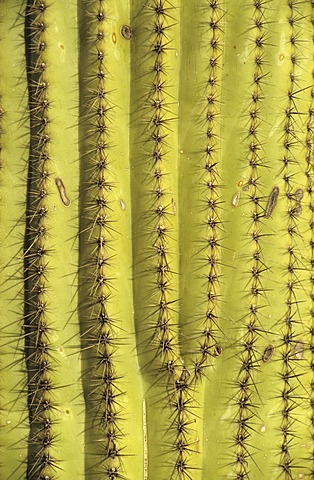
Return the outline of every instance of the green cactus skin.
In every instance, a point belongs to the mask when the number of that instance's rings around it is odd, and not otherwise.
[[[79,329],[77,309],[77,281],[78,181],[78,161],[79,157],[77,132],[78,98],[77,65],[78,61],[77,30],[68,28],[68,24],[77,24],[77,13],[75,4],[55,1],[37,2],[30,1],[26,6],[25,31],[30,120],[30,149],[29,153],[27,219],[25,250],[25,352],[28,374],[27,384],[30,427],[27,479],[43,479],[81,477],[84,471],[83,443],[84,416],[79,355]],[[71,200],[70,205],[65,205],[64,194]],[[66,190],[60,189],[60,178]]]
[[[122,0],[118,2],[108,2],[98,1],[82,3],[80,13],[80,133],[81,182],[80,195],[80,269],[79,276],[80,292],[79,305],[82,345],[83,385],[86,404],[85,437],[85,465],[87,478],[125,478],[130,471],[143,478],[143,461],[139,461],[138,452],[143,453],[142,404],[143,394],[141,384],[134,386],[139,374],[134,333],[132,287],[130,280],[132,259],[131,239],[131,207],[128,122],[130,113],[129,101],[130,43],[122,34],[126,35],[129,23],[129,3]]]
[[[186,430],[186,411],[177,412],[177,403],[186,401],[185,392],[177,392],[175,386],[185,369],[179,353],[179,298],[178,257],[176,253],[179,244],[177,207],[178,199],[178,140],[175,127],[178,116],[177,98],[178,86],[175,81],[179,74],[179,2],[170,3],[160,10],[158,2],[149,2],[146,6],[141,2],[133,2],[131,16],[135,20],[132,24],[135,34],[132,44],[130,145],[132,198],[132,237],[137,239],[133,244],[133,277],[134,312],[137,331],[138,354],[144,382],[144,394],[147,402],[148,448],[149,455],[148,478],[154,475],[167,478],[176,470],[175,464],[181,462],[182,456],[175,448],[176,444],[183,441],[182,429]],[[160,403],[159,414],[154,418],[155,402]]]
[[[313,194],[314,0],[144,0],[42,1],[12,2],[1,1],[0,46],[12,55],[0,56],[0,237],[1,241],[0,300],[0,476],[12,480],[67,480],[78,478],[89,480],[212,480],[301,480],[314,478],[314,236]]]
[[[225,236],[222,221],[223,209],[223,180],[220,173],[221,156],[220,152],[221,138],[222,74],[222,51],[225,40],[225,13],[223,3],[198,5],[194,2],[184,4],[182,11],[182,31],[186,32],[181,39],[181,72],[190,71],[189,75],[182,76],[179,101],[179,118],[186,119],[179,124],[179,182],[189,178],[190,187],[180,196],[179,212],[190,212],[183,215],[180,224],[180,303],[180,325],[182,332],[181,342],[182,355],[192,375],[190,387],[194,387],[192,397],[197,405],[193,448],[195,466],[199,470],[192,474],[199,478],[206,478],[204,471],[210,464],[213,472],[217,470],[215,463],[215,445],[211,444],[210,451],[206,452],[211,461],[207,461],[199,452],[204,452],[209,443],[208,433],[203,424],[204,417],[213,422],[213,428],[216,428],[213,408],[200,414],[205,398],[206,377],[211,374],[210,381],[217,381],[214,397],[219,393],[219,380],[214,375],[222,353],[220,324],[224,311],[220,296],[221,287],[222,253],[221,243]],[[217,403],[217,396],[213,401],[213,405]],[[193,465],[190,454],[189,463]]]
[[[27,168],[29,122],[27,112],[27,84],[26,80],[23,36],[24,30],[23,19],[24,15],[22,1],[13,5],[0,4],[0,35],[1,63],[0,86],[1,131],[0,186],[0,241],[1,245],[0,264],[1,273],[0,288],[0,345],[1,350],[0,375],[0,478],[23,478],[25,471],[25,463],[27,456],[27,439],[29,427],[27,411],[27,397],[24,389],[25,381],[25,366],[22,354],[24,349],[22,333],[23,317],[23,238],[25,227],[26,174]],[[17,19],[20,12],[21,18]]]

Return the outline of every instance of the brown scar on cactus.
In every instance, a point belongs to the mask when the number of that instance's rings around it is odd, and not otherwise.
[[[65,186],[61,177],[55,177],[55,183],[57,187],[60,197],[60,198],[62,202],[66,207],[70,206],[71,202],[71,201],[67,196]]]
[[[279,193],[279,187],[277,186],[275,186],[272,190],[268,198],[267,204],[265,210],[265,218],[270,218],[272,215],[274,211],[277,204]]]

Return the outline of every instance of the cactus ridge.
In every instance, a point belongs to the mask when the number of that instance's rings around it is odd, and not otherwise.
[[[125,478],[124,458],[128,454],[125,444],[125,413],[120,398],[126,394],[122,384],[123,376],[118,364],[122,362],[117,351],[124,341],[122,327],[112,311],[112,298],[115,281],[114,269],[115,247],[117,234],[113,203],[116,187],[112,171],[111,150],[111,125],[114,106],[110,89],[110,78],[108,64],[108,19],[110,15],[109,2],[100,1],[86,2],[84,17],[85,23],[82,27],[82,37],[86,43],[87,52],[81,81],[87,86],[82,89],[81,101],[84,106],[81,121],[84,131],[81,153],[83,174],[82,178],[83,186],[80,196],[81,209],[80,242],[85,252],[81,259],[82,265],[80,275],[85,288],[81,300],[81,329],[82,353],[86,366],[82,377],[87,407],[86,414],[86,442],[88,446],[86,454],[86,466],[88,474],[111,479]]]
[[[286,231],[287,239],[286,268],[285,276],[286,280],[286,310],[282,319],[280,354],[282,362],[282,367],[279,377],[282,383],[282,388],[279,396],[281,401],[281,417],[280,428],[281,436],[279,463],[280,475],[284,478],[293,478],[294,474],[301,466],[302,462],[293,452],[296,445],[296,435],[295,424],[300,415],[300,409],[303,403],[302,397],[304,389],[303,382],[303,374],[299,364],[294,361],[294,349],[303,330],[299,307],[300,289],[300,280],[295,273],[300,261],[301,246],[299,236],[299,226],[300,204],[296,204],[294,194],[296,187],[296,181],[300,168],[296,159],[296,152],[302,148],[303,140],[299,137],[302,130],[299,118],[293,114],[303,110],[299,98],[299,94],[303,87],[299,83],[299,68],[302,64],[302,38],[301,29],[302,21],[298,7],[298,2],[287,2],[289,9],[287,20],[289,25],[288,30],[290,45],[289,80],[286,100],[285,117],[283,123],[282,150],[282,159],[283,165],[281,173],[287,207],[286,212]],[[295,399],[299,390],[301,399]]]
[[[147,52],[143,71],[145,80],[151,84],[142,101],[145,113],[143,134],[147,175],[145,182],[147,186],[144,212],[146,235],[151,252],[143,245],[147,256],[147,278],[151,278],[152,271],[155,278],[151,284],[149,294],[152,300],[145,324],[149,323],[149,329],[144,328],[148,334],[142,346],[148,345],[149,353],[147,364],[143,363],[143,373],[152,367],[158,372],[158,377],[164,386],[161,394],[169,412],[168,425],[165,429],[165,443],[169,450],[169,460],[165,463],[163,476],[169,468],[170,477],[189,478],[189,470],[188,453],[190,449],[189,430],[189,410],[191,401],[187,394],[187,381],[189,374],[181,367],[178,336],[178,308],[176,272],[173,265],[174,249],[177,243],[174,211],[176,198],[171,186],[172,181],[168,175],[176,155],[171,145],[171,135],[174,129],[177,115],[173,107],[175,96],[169,77],[174,46],[174,28],[176,28],[178,5],[167,1],[148,2],[143,12],[146,18],[147,29],[146,46]]]
[[[251,244],[244,292],[246,308],[241,327],[243,332],[238,347],[239,352],[237,356],[239,368],[234,388],[235,392],[233,399],[235,411],[233,420],[234,428],[232,442],[234,446],[232,463],[234,472],[234,478],[245,479],[251,478],[251,467],[256,451],[251,442],[252,434],[255,430],[255,425],[261,400],[258,384],[256,380],[256,373],[259,369],[259,344],[261,336],[265,336],[261,314],[261,310],[267,300],[267,292],[264,287],[266,274],[269,268],[263,257],[263,230],[262,221],[264,214],[260,195],[261,187],[261,171],[267,165],[263,152],[263,122],[262,118],[264,98],[263,90],[268,73],[266,69],[267,49],[269,41],[269,31],[268,8],[263,4],[252,2],[251,11],[248,35],[249,41],[250,83],[248,90],[249,99],[244,116],[246,135],[243,145],[244,149],[243,156],[245,160],[244,171],[248,178],[243,196],[249,211],[247,215],[247,237]],[[274,199],[270,204],[269,211],[264,212],[266,218],[273,209],[275,205]]]
[[[224,228],[221,221],[221,199],[222,189],[219,171],[219,146],[220,130],[219,121],[221,91],[220,87],[221,57],[223,38],[223,24],[224,12],[221,6],[221,2],[215,2],[209,2],[208,7],[204,12],[207,26],[206,33],[208,67],[208,74],[204,98],[204,112],[201,120],[204,125],[204,130],[202,134],[202,139],[205,143],[204,151],[198,152],[203,156],[202,161],[199,184],[202,191],[201,208],[204,213],[200,226],[203,238],[202,246],[198,253],[200,266],[204,263],[205,270],[203,274],[196,272],[203,279],[202,310],[198,315],[201,324],[194,336],[197,343],[195,347],[189,348],[196,353],[191,358],[193,366],[193,383],[197,384],[205,373],[204,369],[208,366],[210,359],[217,356],[221,353],[221,348],[216,337],[218,332],[220,278],[221,246],[221,234]]]
[[[26,25],[26,56],[30,61],[28,69],[29,87],[29,108],[32,115],[31,120],[29,176],[30,194],[27,210],[27,238],[25,248],[25,276],[26,288],[24,332],[25,336],[26,359],[28,371],[28,395],[30,430],[29,443],[29,462],[27,468],[27,477],[30,479],[52,477],[58,472],[59,462],[55,456],[54,411],[56,407],[54,396],[55,383],[52,376],[58,368],[58,363],[55,357],[51,338],[54,332],[53,324],[50,319],[49,284],[50,269],[49,264],[49,257],[53,254],[52,249],[48,247],[47,237],[50,235],[49,218],[50,213],[47,198],[51,193],[50,141],[54,141],[50,137],[49,125],[51,121],[50,114],[49,83],[47,79],[49,72],[49,64],[47,56],[48,45],[45,31],[49,27],[46,16],[49,2],[28,2],[25,15]]]

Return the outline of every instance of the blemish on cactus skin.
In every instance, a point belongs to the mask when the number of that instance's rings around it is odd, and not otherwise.
[[[56,185],[58,189],[60,197],[62,202],[66,207],[70,206],[71,202],[69,198],[68,198],[66,194],[66,190],[63,182],[61,178],[60,177],[56,177],[55,180]]]
[[[274,351],[274,346],[272,345],[270,345],[266,347],[263,354],[262,359],[263,362],[266,363],[272,358]]]
[[[301,216],[302,212],[302,207],[300,203],[298,203],[296,207],[293,209],[293,213],[295,217],[297,217]]]
[[[302,341],[298,341],[295,345],[294,348],[294,352],[296,359],[301,360],[303,358],[304,350],[304,343]]]
[[[265,433],[266,431],[266,425],[262,425],[261,430],[260,428],[261,433]]]
[[[221,356],[222,352],[222,347],[218,344],[217,343],[214,347],[214,354],[213,352],[214,357],[218,357]]]
[[[64,349],[61,345],[57,350],[59,354],[63,357],[66,357],[66,354]]]
[[[65,47],[63,43],[59,41],[58,46],[60,50],[60,58],[63,63],[65,60]]]
[[[123,200],[121,198],[119,201],[120,206],[123,211],[126,209],[126,206]]]
[[[123,25],[120,30],[121,35],[124,39],[129,40],[132,38],[132,30],[130,26],[128,25]]]
[[[283,53],[282,52],[279,56],[279,60],[282,61],[283,61],[285,57]]]
[[[112,41],[115,45],[116,44],[117,38],[116,39],[116,34],[114,31],[112,34]]]
[[[250,182],[246,180],[242,179],[240,179],[237,184],[237,187],[242,189],[242,191],[248,191],[250,187]]]
[[[304,191],[300,188],[296,190],[294,194],[294,196],[296,200],[296,201],[300,202],[302,200],[304,192],[302,192]]]
[[[195,440],[195,449],[196,455],[199,455],[200,453],[200,439],[198,436]]]
[[[275,186],[271,192],[268,199],[267,205],[265,211],[265,218],[270,218],[277,204],[277,202],[279,194],[279,187],[277,186]]]
[[[240,192],[237,192],[233,195],[232,200],[232,206],[237,207],[239,203],[240,197]]]

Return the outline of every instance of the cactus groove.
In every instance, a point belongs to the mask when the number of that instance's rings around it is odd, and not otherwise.
[[[1,0],[0,11],[0,478],[6,480],[214,480],[314,480],[314,99],[314,0]]]

